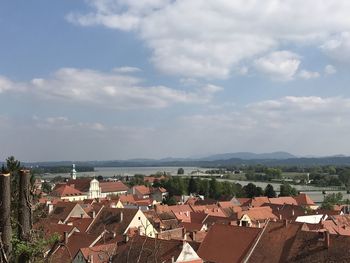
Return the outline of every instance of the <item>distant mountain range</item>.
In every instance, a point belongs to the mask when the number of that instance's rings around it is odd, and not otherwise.
[[[237,152],[235,153],[228,153],[211,155],[199,158],[172,158],[172,157],[160,159],[138,159],[120,160],[100,161],[96,161],[74,162],[79,166],[106,167],[144,167],[159,166],[187,167],[191,166],[206,167],[223,167],[243,165],[250,165],[261,164],[271,166],[303,166],[326,165],[350,165],[350,158],[343,155],[337,155],[326,157],[298,157],[286,152],[259,153],[261,154],[247,152]],[[58,162],[41,162],[25,163],[26,167],[35,166],[70,166],[73,161],[60,161]]]

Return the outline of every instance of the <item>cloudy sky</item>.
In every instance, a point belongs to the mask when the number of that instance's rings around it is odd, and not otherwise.
[[[350,0],[145,0],[38,0],[34,1],[4,0],[0,6],[0,161],[12,154],[24,161],[69,160],[92,160],[202,156],[207,154],[242,151],[267,152],[284,150],[297,155],[317,155],[350,154]]]

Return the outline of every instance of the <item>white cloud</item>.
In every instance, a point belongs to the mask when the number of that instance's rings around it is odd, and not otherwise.
[[[126,67],[113,68],[113,71],[117,73],[131,73],[140,72],[141,70],[140,68],[134,67],[130,67],[124,66]]]
[[[258,56],[284,46],[298,45],[319,47],[323,45],[326,52],[340,59],[349,46],[348,41],[350,29],[350,22],[348,15],[350,8],[350,2],[346,0],[329,0],[325,1],[313,0],[268,0],[264,1],[246,0],[210,0],[206,1],[198,0],[179,0],[175,1],[149,0],[97,0],[88,2],[92,9],[88,14],[73,13],[68,16],[69,21],[85,26],[98,25],[129,31],[133,29],[152,51],[152,60],[156,67],[166,73],[190,77],[215,78],[224,78],[229,76],[234,68],[243,61],[251,60]],[[333,39],[336,34],[341,35]]]
[[[97,105],[109,108],[120,109],[155,108],[164,108],[175,104],[204,103],[209,102],[215,93],[222,89],[213,85],[205,85],[194,90],[190,91],[175,89],[164,86],[143,86],[140,79],[129,75],[117,73],[114,71],[106,73],[87,69],[63,68],[53,73],[51,77],[45,79],[41,78],[36,78],[26,83],[16,83],[4,78],[7,82],[0,83],[0,90],[8,90],[17,91],[19,86],[22,90],[42,98],[69,101],[75,103],[81,103]],[[126,71],[130,72],[130,68]]]
[[[300,56],[294,53],[287,51],[277,51],[269,54],[265,56],[255,60],[255,68],[259,71],[269,76],[273,79],[278,80],[291,80],[294,76],[298,69],[300,64]]]
[[[185,139],[184,145],[190,144],[193,148],[193,153],[205,152],[209,149],[213,152],[245,151],[262,152],[283,150],[301,154],[312,154],[349,153],[347,139],[350,122],[348,117],[350,113],[350,99],[339,97],[319,97],[315,96],[305,97],[288,96],[277,99],[257,102],[249,104],[242,108],[237,108],[233,111],[224,110],[220,113],[191,115],[182,119],[183,123],[179,126],[192,131]],[[204,140],[206,144],[202,145]],[[201,131],[205,131],[204,135]]]
[[[325,52],[327,54],[332,58],[338,61],[349,63],[350,59],[350,32],[343,32],[331,38],[322,45],[321,47]]]
[[[320,77],[320,73],[318,72],[314,72],[305,70],[301,70],[298,75],[299,75],[300,78],[308,80],[309,79],[319,78]]]
[[[327,75],[331,75],[336,73],[337,72],[336,68],[332,65],[326,65],[325,69],[324,70],[325,74]]]

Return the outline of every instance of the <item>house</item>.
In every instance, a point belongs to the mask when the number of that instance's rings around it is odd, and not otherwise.
[[[68,220],[69,219],[74,217],[81,218],[90,218],[90,217],[78,203],[68,202],[59,202],[54,206],[52,211],[49,215],[49,219],[53,222],[65,224]]]
[[[73,263],[92,263],[90,262],[97,263],[109,263],[112,258],[116,253],[117,249],[117,244],[115,243],[108,243],[110,244],[106,244],[96,245],[92,247],[88,247],[80,248],[78,252],[75,256],[72,262]]]
[[[143,236],[135,236],[128,242],[123,245],[120,245],[117,249],[117,254],[113,258],[113,263],[126,262],[153,263],[159,262],[166,263],[202,263],[203,261],[198,255],[192,246],[188,242],[181,240],[170,240],[147,238]]]
[[[151,192],[151,188],[143,185],[136,185],[138,186],[134,186],[131,188],[131,192],[134,196],[135,195],[140,199],[146,199],[150,198]]]
[[[68,185],[64,184],[57,184],[51,193],[51,196],[60,198],[61,200],[74,201],[78,201],[83,200],[87,198],[87,195],[72,187]]]
[[[294,197],[294,198],[299,206],[301,206],[305,208],[308,208],[314,210],[318,208],[318,207],[314,202],[308,195],[304,193],[300,193],[300,194]]]
[[[56,244],[52,249],[49,255],[49,262],[56,263],[71,263],[81,248],[94,246],[102,237],[104,235],[95,235],[86,233],[74,232],[71,234],[65,233],[64,240]]]
[[[259,227],[263,227],[268,220],[277,220],[278,218],[277,216],[272,213],[272,209],[269,207],[255,207],[247,210],[243,210],[243,211],[237,213],[237,216],[239,223],[240,226]]]
[[[77,179],[72,179],[68,180],[66,184],[71,187],[83,193],[86,197],[90,199],[97,198],[104,198],[108,196],[115,195],[119,195],[126,194],[129,188],[125,184],[120,181],[105,181],[99,182],[98,180],[91,178],[79,178]]]
[[[245,259],[246,259],[248,263],[253,263],[257,262],[262,263],[275,263],[284,262],[285,258],[286,258],[290,248],[291,242],[298,232],[301,231],[302,224],[292,223],[287,223],[287,221],[279,222],[274,222],[270,221],[263,230],[261,236],[250,250],[250,252]]]
[[[216,224],[211,227],[200,246],[198,252],[199,257],[203,259],[206,262],[234,263],[242,262],[251,247],[255,241],[262,230],[258,228],[254,228],[234,226],[224,225],[220,224]]]
[[[157,188],[153,188],[151,192],[151,198],[156,201],[160,203],[161,202],[168,196],[168,193],[166,189],[162,187],[155,187]]]
[[[287,262],[350,262],[350,237],[346,236],[336,235],[329,234],[328,232],[323,232],[319,233],[313,232],[299,231],[294,238],[289,250],[288,255],[283,259]]]
[[[135,230],[141,235],[146,235],[150,237],[155,237],[157,231],[141,210],[137,209],[121,208],[116,208],[104,207],[100,213],[96,217],[90,226],[88,227],[87,232],[95,234],[99,234],[106,230],[111,236],[120,235],[126,235],[129,230]]]

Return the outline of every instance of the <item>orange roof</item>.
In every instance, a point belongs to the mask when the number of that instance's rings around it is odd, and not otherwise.
[[[199,205],[195,206],[191,206],[193,210],[193,211],[198,212],[202,212],[209,215],[221,217],[227,217],[225,213],[221,208],[216,205],[202,205],[198,206]]]
[[[263,197],[254,197],[251,202],[251,205],[254,207],[259,207],[266,203],[270,203],[269,198],[265,196],[261,196]]]
[[[143,185],[137,185],[139,186],[134,186],[134,190],[135,190],[141,194],[143,195],[147,195],[151,194],[150,188]]]
[[[200,246],[198,251],[198,255],[205,261],[211,262],[230,263],[242,262],[245,256],[256,239],[261,230],[260,228],[253,228],[232,226],[219,224],[214,224],[210,229]]]
[[[296,201],[298,205],[306,206],[309,205],[314,206],[315,204],[313,200],[306,194],[304,193],[300,193],[300,194],[294,197],[294,198]]]
[[[100,182],[99,184],[102,193],[115,192],[119,192],[128,191],[128,188],[123,182],[119,181],[115,181],[117,182]]]
[[[260,221],[268,219],[278,219],[278,217],[272,213],[272,209],[270,207],[266,206],[264,207],[254,207],[249,209],[249,210],[238,212],[238,218],[240,218],[244,215],[246,214],[252,221]]]
[[[89,247],[81,248],[80,250],[82,253],[86,261],[90,260],[91,256],[93,256],[93,262],[96,263],[106,263],[110,262],[110,256],[114,255],[116,251],[117,245],[116,243],[109,243],[111,244],[106,244],[98,245],[93,247]]]
[[[274,204],[278,204],[283,205],[283,204],[298,205],[297,201],[292,197],[288,196],[284,196],[286,197],[269,198],[270,203]]]
[[[86,231],[88,227],[92,222],[95,219],[91,218],[81,218],[71,217],[71,219],[70,217],[66,223],[67,225],[71,225],[75,227],[81,232],[86,232]]]
[[[76,196],[83,195],[83,193],[72,187],[68,185],[61,185],[55,189],[54,190],[51,194],[51,195],[56,196],[63,197]]]

